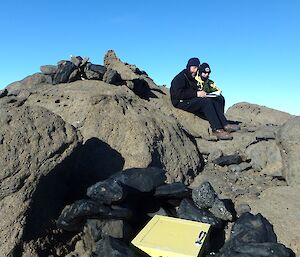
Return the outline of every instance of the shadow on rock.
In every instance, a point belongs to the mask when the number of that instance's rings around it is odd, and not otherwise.
[[[149,85],[148,84],[145,80],[139,79],[135,79],[131,82],[133,82],[134,86],[132,90],[133,92],[141,98],[145,100],[150,100],[150,98],[157,98],[157,96],[151,91],[154,89],[150,89]],[[157,89],[155,90],[158,91],[163,94],[164,94],[163,92]]]
[[[24,234],[23,239],[24,242],[29,242],[30,240],[34,240],[47,234],[47,230],[53,228],[55,219],[59,216],[61,209],[65,206],[65,202],[68,195],[70,193],[68,184],[73,169],[73,165],[76,158],[76,153],[80,147],[80,146],[75,149],[73,153],[62,162],[55,167],[48,175],[41,178],[39,183],[32,197],[30,209],[26,216],[26,226],[24,230]]]
[[[76,154],[77,157],[75,163],[76,166],[74,172],[72,172],[70,179],[70,186],[73,192],[70,201],[82,198],[86,195],[86,191],[88,187],[94,184],[99,181],[106,179],[115,173],[123,169],[124,163],[124,159],[121,154],[109,146],[109,145],[97,138],[89,138],[81,148]]]

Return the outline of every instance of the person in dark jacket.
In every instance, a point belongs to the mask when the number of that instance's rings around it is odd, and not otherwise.
[[[239,127],[234,124],[229,124],[224,114],[224,106],[225,102],[224,97],[220,94],[219,89],[215,87],[211,92],[206,92],[204,86],[205,82],[208,86],[214,87],[213,83],[208,83],[208,79],[210,72],[210,68],[208,64],[200,66],[200,60],[196,58],[189,59],[185,69],[175,76],[171,83],[170,91],[171,101],[174,107],[193,113],[199,116],[203,116],[203,114],[210,124],[214,135],[219,139],[224,140],[232,139],[230,132],[238,131]],[[216,97],[209,97],[208,93],[212,92],[216,92]],[[199,77],[203,83],[202,87],[199,81]]]

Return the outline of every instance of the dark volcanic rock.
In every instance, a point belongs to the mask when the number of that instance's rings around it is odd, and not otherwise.
[[[63,61],[59,63],[57,70],[53,78],[53,79],[52,83],[54,84],[65,83],[69,81],[69,78],[72,73],[76,68],[76,67],[72,62],[68,61]]]
[[[210,224],[217,228],[222,228],[223,226],[223,222],[219,219],[214,216],[210,211],[206,210],[202,210],[196,207],[193,203],[193,202],[187,199],[183,199],[178,209],[178,217],[184,219],[190,220],[197,221]]]
[[[133,250],[126,244],[120,240],[110,237],[104,237],[103,239],[99,240],[96,244],[96,250],[93,254],[93,257],[137,257],[137,256]]]
[[[90,79],[101,80],[106,71],[106,68],[104,66],[100,65],[96,65],[89,62],[88,62],[84,68],[84,73],[87,79]]]
[[[191,196],[191,191],[187,186],[180,182],[174,182],[176,183],[162,185],[162,186],[157,187],[155,191],[154,196],[164,198],[185,198]]]
[[[244,256],[255,257],[259,256],[272,257],[274,256],[279,257],[292,257],[293,255],[292,251],[282,245],[277,243],[277,240],[271,224],[261,215],[253,215],[249,213],[244,213],[236,222],[233,227],[230,240],[226,242],[224,246],[221,249],[219,253],[214,256],[221,257]]]
[[[215,191],[209,182],[205,182],[198,187],[197,187],[192,190],[192,198],[194,202],[199,209],[209,209],[211,213],[212,212],[214,216],[223,220],[232,220],[233,217],[231,213],[226,207],[223,201],[219,199]]]
[[[4,90],[0,90],[0,98],[1,98],[7,95],[8,94],[8,90],[6,89],[2,89]]]
[[[193,189],[192,192],[192,197],[194,202],[198,208],[202,209],[211,208],[213,205],[217,196],[216,192],[215,191],[209,182],[204,182],[198,187]]]
[[[123,219],[130,219],[132,213],[127,209],[123,208],[119,208],[113,209],[109,206],[105,206],[99,202],[91,200],[79,200],[69,206],[66,206],[63,210],[60,216],[57,221],[57,226],[62,229],[69,231],[79,231],[82,227],[82,226],[88,218],[98,218]]]
[[[293,253],[283,245],[278,243],[273,243],[268,242],[264,243],[251,243],[244,245],[239,246],[235,248],[235,252],[241,254],[248,254],[252,257],[260,256],[279,257],[292,257]]]
[[[108,180],[98,182],[87,189],[87,196],[88,196],[92,199],[106,204],[110,204],[124,200],[127,195],[127,191],[126,190],[118,181],[111,179],[106,179]]]
[[[125,83],[122,79],[120,75],[116,70],[108,69],[107,70],[105,73],[103,77],[103,81],[109,84],[120,85]]]
[[[163,185],[166,179],[165,173],[166,172],[161,169],[153,167],[148,167],[150,168],[133,168],[125,170],[115,174],[111,177],[110,176],[109,180],[113,180],[125,185],[129,193],[142,192],[149,192],[153,191],[159,186]]]
[[[132,228],[128,223],[123,220],[119,220],[115,219],[110,220],[88,219],[87,221],[84,229],[85,233],[89,233],[90,234],[92,239],[96,242],[102,238],[106,236],[110,236],[116,238],[122,239],[127,242],[129,242],[130,238],[132,238],[134,232]]]
[[[221,200],[217,198],[214,203],[212,207],[209,209],[214,215],[216,217],[226,221],[231,221],[233,219],[233,215],[232,214],[227,208],[224,202]]]
[[[214,163],[221,166],[236,164],[240,164],[242,162],[242,158],[238,155],[236,154],[232,154],[234,155],[229,155],[220,157],[214,160],[213,159],[213,164]]]

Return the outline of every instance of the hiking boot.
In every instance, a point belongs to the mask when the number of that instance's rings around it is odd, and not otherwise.
[[[233,124],[228,124],[224,126],[224,130],[228,132],[235,132],[239,130],[240,130],[240,129],[239,125]]]
[[[230,135],[231,134],[223,129],[217,129],[213,131],[213,135],[217,137],[217,139],[222,140],[231,140],[234,138]]]

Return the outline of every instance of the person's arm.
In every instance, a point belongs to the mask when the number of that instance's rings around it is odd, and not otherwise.
[[[172,96],[176,99],[183,99],[181,100],[190,99],[196,97],[197,97],[197,90],[193,89],[191,86],[187,86],[185,81],[184,76],[177,76],[172,80],[171,85],[170,92]]]
[[[215,82],[211,80],[209,80],[209,85],[211,93],[212,92],[219,93],[220,95],[221,91],[217,86]]]

